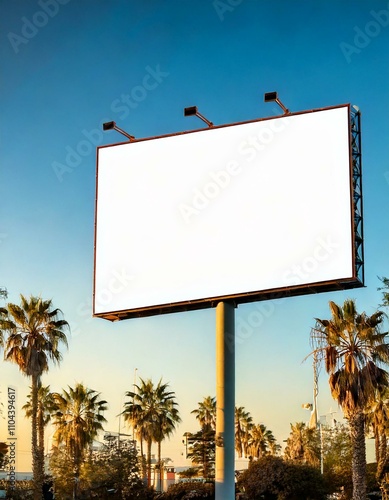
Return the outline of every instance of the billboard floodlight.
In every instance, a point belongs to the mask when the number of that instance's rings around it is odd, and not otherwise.
[[[267,102],[275,102],[280,106],[284,113],[285,114],[289,114],[290,112],[282,103],[279,99],[278,96],[277,92],[269,92],[264,94],[264,101]]]
[[[209,127],[213,127],[213,123],[205,118],[205,117],[198,112],[197,106],[190,106],[192,107],[188,107],[184,108],[184,116],[196,116],[206,123],[208,126]]]
[[[111,130],[115,130],[123,135],[129,139],[130,141],[131,142],[135,140],[135,137],[127,133],[116,125],[115,121],[109,121],[111,122],[107,122],[103,123],[103,129],[104,131]]]

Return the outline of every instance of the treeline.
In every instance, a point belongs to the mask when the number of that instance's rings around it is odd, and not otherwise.
[[[321,469],[337,490],[350,491],[349,499],[364,500],[367,493],[367,475],[365,437],[367,432],[374,434],[377,464],[375,478],[381,490],[387,491],[386,477],[389,472],[389,454],[387,450],[387,439],[389,431],[389,345],[387,341],[388,332],[383,331],[385,315],[380,309],[370,315],[358,312],[355,301],[347,299],[342,306],[329,302],[330,314],[328,319],[316,319],[311,334],[312,355],[317,366],[322,362],[327,373],[331,393],[342,409],[349,426],[341,431],[326,431],[330,448],[323,446],[323,429],[317,419],[311,419],[310,425],[299,423],[291,424],[291,433],[287,441],[283,456],[271,430],[262,423],[255,423],[243,406],[235,408],[235,446],[238,456],[248,458],[251,463],[245,478],[256,470],[254,465],[274,457],[283,461]],[[98,392],[79,383],[58,393],[50,393],[50,387],[42,385],[42,375],[48,371],[50,363],[60,364],[62,358],[61,347],[67,347],[67,334],[69,327],[60,310],[53,307],[52,301],[32,296],[28,298],[21,295],[20,305],[9,303],[0,310],[0,342],[4,349],[5,360],[15,363],[31,382],[31,392],[23,409],[31,419],[32,441],[33,499],[41,500],[44,483],[44,428],[51,421],[55,429],[50,466],[57,483],[68,464],[71,471],[72,496],[77,499],[86,468],[91,478],[93,464],[99,461],[93,453],[92,443],[105,424],[104,412],[108,404]],[[132,429],[140,448],[140,453],[131,469],[147,490],[151,485],[151,451],[153,443],[157,445],[157,459],[155,467],[159,472],[161,481],[164,464],[161,453],[161,443],[174,432],[181,421],[175,394],[166,383],[140,379],[140,383],[126,393],[128,400],[124,405],[122,415]],[[200,428],[196,433],[186,432],[184,441],[187,456],[192,462],[192,467],[187,472],[188,477],[195,475],[211,481],[214,477],[216,405],[215,398],[208,396],[193,410]],[[117,442],[105,444],[100,453],[130,453],[137,456],[137,447],[132,440],[125,448],[119,437]],[[343,484],[337,471],[339,467],[332,450],[340,440],[343,444],[342,454],[339,450],[336,456],[348,457],[342,462],[350,464],[351,486],[343,470]],[[383,306],[389,306],[389,279],[382,277]],[[248,482],[245,488],[248,495]]]

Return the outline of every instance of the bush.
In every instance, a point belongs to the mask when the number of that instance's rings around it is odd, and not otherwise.
[[[10,486],[9,481],[5,480],[0,480],[0,488],[7,491],[7,495],[6,498],[14,500],[31,499],[33,498],[33,482],[30,480],[26,480],[16,481],[14,486],[11,490]]]
[[[215,489],[213,483],[186,482],[184,483],[179,483],[171,485],[168,490],[163,497],[164,500],[173,500],[206,499],[211,500],[215,498]]]
[[[243,472],[238,481],[238,485],[239,489],[245,492],[249,500],[254,500],[258,498],[266,500],[325,500],[328,492],[325,482],[318,469],[314,467],[284,460],[280,457],[266,456],[256,461],[252,462],[247,470]]]

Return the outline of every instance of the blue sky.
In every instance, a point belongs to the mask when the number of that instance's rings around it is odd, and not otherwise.
[[[371,313],[377,308],[381,298],[378,277],[388,275],[389,222],[384,210],[389,198],[388,132],[389,80],[389,5],[387,1],[261,1],[247,0],[155,1],[102,1],[53,0],[0,2],[1,119],[0,124],[0,286],[7,286],[10,302],[18,302],[20,293],[53,299],[54,305],[62,309],[73,330],[60,369],[54,368],[43,379],[55,391],[79,381],[102,393],[109,403],[107,430],[118,430],[118,415],[125,391],[131,389],[135,375],[169,382],[177,396],[183,421],[174,437],[165,446],[165,455],[173,458],[176,465],[183,465],[181,437],[185,431],[196,431],[196,421],[190,413],[205,396],[215,395],[215,313],[214,309],[131,320],[113,324],[91,316],[96,158],[96,146],[122,140],[115,132],[101,132],[102,122],[114,119],[120,127],[140,138],[200,128],[201,121],[183,116],[183,107],[194,105],[217,125],[274,115],[273,105],[262,102],[264,92],[277,90],[282,101],[293,112],[348,103],[359,105],[362,114],[364,218],[366,288],[243,305],[236,310],[236,403],[250,411],[255,421],[269,426],[280,442],[288,436],[290,423],[308,419],[300,405],[312,399],[312,361],[301,363],[310,350],[309,335],[315,317],[327,318],[329,299],[342,304],[345,298],[355,298],[359,309]],[[16,386],[21,407],[29,384],[10,363],[0,364],[2,402],[9,384]],[[28,425],[19,409],[19,469],[29,468]],[[337,407],[328,394],[326,378],[322,372],[318,407],[322,415]],[[151,73],[158,84],[143,93],[139,89],[146,75]],[[0,438],[6,438],[6,423],[0,423]]]

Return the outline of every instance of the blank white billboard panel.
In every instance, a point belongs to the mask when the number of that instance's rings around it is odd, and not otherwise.
[[[237,303],[260,299],[263,292],[287,290],[303,293],[302,288],[309,286],[315,291],[344,283],[359,286],[355,271],[349,121],[349,107],[345,106],[173,135],[98,148],[96,214],[94,295],[94,314],[111,319],[211,306],[217,300],[233,298]]]

